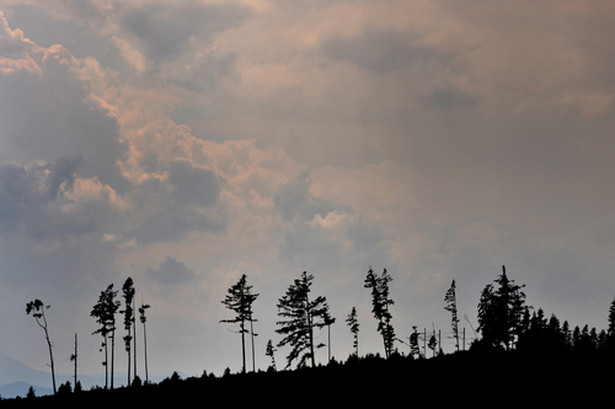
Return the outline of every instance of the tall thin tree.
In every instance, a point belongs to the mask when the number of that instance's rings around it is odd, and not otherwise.
[[[456,351],[459,351],[460,347],[459,340],[459,330],[458,326],[459,322],[457,306],[456,293],[456,285],[455,280],[452,280],[451,286],[450,286],[445,295],[444,302],[445,300],[445,305],[444,310],[451,312],[451,323],[452,327],[453,335],[455,342]]]
[[[351,332],[353,336],[353,347],[355,350],[355,354],[358,358],[359,352],[359,341],[358,337],[359,331],[359,327],[358,316],[357,312],[356,307],[353,306],[349,314],[346,319],[346,322],[349,327]]]
[[[125,281],[122,287],[122,291],[124,299],[124,309],[121,311],[124,315],[124,329],[126,330],[126,334],[123,338],[125,345],[125,349],[127,353],[127,385],[131,385],[131,345],[133,338],[132,330],[133,328],[134,322],[133,299],[135,294],[134,282],[130,276]]]
[[[239,325],[241,337],[242,359],[242,373],[246,372],[245,334],[249,332],[253,335],[253,327],[248,331],[246,327],[246,322],[252,324],[255,320],[253,317],[252,304],[257,298],[259,294],[252,292],[252,286],[247,285],[247,279],[244,273],[237,283],[232,286],[228,289],[226,297],[221,301],[226,307],[235,313],[234,318],[222,320],[219,322],[228,323],[234,323]]]
[[[378,323],[377,328],[382,336],[386,358],[390,357],[393,352],[394,342],[396,338],[394,329],[392,325],[392,315],[389,307],[395,303],[390,297],[389,283],[393,280],[385,267],[382,274],[379,277],[370,267],[364,282],[364,288],[371,288],[372,300],[372,312]]]
[[[96,319],[100,326],[93,334],[101,334],[103,338],[102,348],[104,348],[105,358],[103,364],[105,367],[105,387],[108,387],[109,372],[110,378],[111,389],[114,389],[114,358],[115,342],[116,320],[115,315],[121,303],[115,300],[117,293],[112,283],[107,288],[100,293],[98,302],[94,305],[90,315]],[[111,366],[109,371],[109,360],[108,355],[110,350],[111,358]]]
[[[146,383],[149,383],[149,379],[148,374],[149,376],[148,366],[147,343],[147,339],[146,324],[147,318],[145,314],[146,309],[150,308],[150,305],[144,304],[142,299],[141,305],[139,308],[140,321],[143,325],[144,352],[144,356]]]
[[[327,341],[328,357],[328,361],[330,362],[332,358],[331,349],[331,325],[335,323],[336,319],[330,315],[329,311],[327,310],[324,315],[324,324],[327,328]]]
[[[77,382],[78,354],[78,346],[77,333],[75,333],[74,336],[74,351],[72,355],[71,353],[70,360],[70,361],[74,363],[74,383],[73,381],[75,392],[77,389]]]
[[[52,347],[53,347],[49,334],[48,329],[48,324],[47,319],[45,314],[45,310],[50,308],[50,305],[45,305],[40,299],[36,299],[31,301],[26,304],[26,314],[28,315],[32,314],[35,321],[38,326],[43,329],[45,337],[48,347],[50,359],[50,364],[52,383],[53,390],[54,394],[57,392],[56,387],[55,370]]]

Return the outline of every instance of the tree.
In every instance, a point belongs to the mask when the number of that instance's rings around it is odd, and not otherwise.
[[[395,303],[390,297],[389,292],[389,282],[393,280],[385,267],[381,276],[374,274],[372,267],[368,271],[364,284],[364,288],[371,288],[372,300],[372,312],[378,323],[377,328],[383,339],[385,354],[386,358],[390,357],[393,352],[394,341],[396,340],[394,329],[392,325],[392,315],[389,307]]]
[[[33,301],[31,301],[26,304],[26,314],[28,315],[32,314],[35,321],[38,326],[43,329],[46,342],[47,342],[49,352],[50,360],[50,366],[54,395],[56,392],[56,388],[55,371],[52,347],[52,343],[49,336],[47,319],[45,314],[45,310],[50,308],[50,305],[45,305],[40,299],[36,299]]]
[[[331,325],[335,323],[336,319],[330,315],[328,310],[327,310],[324,315],[324,324],[327,328],[327,340],[328,358],[329,363],[331,360]]]
[[[253,342],[254,333],[252,329],[247,330],[246,323],[255,321],[253,317],[252,304],[257,298],[259,294],[252,293],[252,286],[247,285],[246,275],[244,273],[237,283],[232,286],[227,290],[227,294],[225,298],[222,302],[226,307],[235,313],[235,318],[223,320],[219,322],[230,323],[238,323],[241,336],[242,358],[242,372],[246,373],[245,333],[251,332]],[[254,356],[254,351],[252,355]]]
[[[308,360],[315,366],[315,349],[322,347],[324,344],[315,345],[314,336],[314,329],[319,329],[325,326],[325,318],[329,309],[325,296],[319,296],[312,300],[310,298],[311,287],[314,276],[305,272],[289,286],[284,296],[279,299],[277,304],[278,314],[282,319],[276,322],[278,326],[276,332],[285,336],[278,344],[279,347],[287,345],[291,345],[291,350],[287,357],[287,369],[295,359],[299,359],[298,366],[303,368]]]
[[[141,305],[139,308],[140,321],[143,325],[144,350],[144,360],[145,364],[146,382],[147,384],[149,382],[148,375],[148,370],[147,349],[147,342],[146,323],[147,317],[146,319],[145,310],[151,307],[147,304],[143,304],[143,299]]]
[[[271,361],[271,366],[270,366],[273,371],[277,370],[276,366],[275,357],[274,355],[276,350],[274,346],[273,345],[271,338],[267,343],[265,352],[266,356],[270,357]]]
[[[457,308],[456,293],[456,287],[455,280],[452,280],[451,286],[447,291],[444,298],[445,304],[444,310],[451,312],[451,323],[452,327],[453,335],[455,339],[455,343],[456,351],[459,351],[459,331],[458,327],[459,321]]]
[[[478,307],[478,312],[479,330],[482,334],[482,342],[491,347],[503,347],[507,350],[513,349],[520,334],[522,329],[523,318],[528,307],[525,304],[526,295],[522,290],[525,285],[518,285],[508,278],[506,274],[506,269],[503,265],[502,272],[492,284],[488,284],[482,291]]]
[[[74,382],[75,390],[77,390],[77,385],[78,381],[77,376],[77,372],[78,364],[77,366],[78,356],[78,346],[77,333],[75,333],[74,336],[74,351],[69,358],[71,362],[74,362]]]
[[[125,345],[125,349],[127,353],[127,385],[131,385],[131,342],[133,339],[132,331],[134,323],[133,299],[135,294],[134,283],[131,277],[128,277],[123,284],[122,289],[124,300],[124,310],[120,311],[124,314],[124,327],[126,331],[126,334],[123,338]],[[136,370],[136,365],[134,369]]]
[[[351,332],[353,336],[353,347],[355,350],[355,354],[358,358],[359,352],[359,342],[358,337],[359,329],[359,325],[356,307],[353,306],[349,314],[346,319],[346,322],[349,327]]]
[[[416,326],[412,326],[413,330],[409,338],[410,352],[411,356],[415,358],[420,358],[421,354],[420,353],[419,338],[419,334]]]
[[[615,352],[615,298],[611,303],[609,310],[608,317],[608,325],[606,333],[606,347],[610,352]]]
[[[102,348],[104,350],[105,358],[103,365],[105,368],[105,388],[108,388],[109,370],[109,357],[108,359],[109,349],[111,350],[111,390],[114,386],[114,358],[115,332],[116,328],[115,323],[115,315],[120,305],[119,301],[114,301],[117,293],[113,288],[113,284],[110,284],[105,290],[101,291],[98,302],[94,305],[90,315],[96,319],[96,322],[101,326],[92,334],[99,334],[103,337]],[[111,344],[109,347],[109,341]]]

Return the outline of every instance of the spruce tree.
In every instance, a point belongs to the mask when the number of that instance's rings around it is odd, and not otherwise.
[[[375,318],[378,322],[377,329],[382,336],[386,358],[390,357],[393,352],[394,342],[396,338],[394,329],[392,325],[392,315],[389,307],[395,303],[390,297],[389,282],[393,280],[385,267],[382,274],[379,277],[370,267],[364,282],[364,288],[371,288],[372,302],[372,312]]]
[[[615,298],[611,303],[609,310],[608,317],[608,327],[606,333],[606,349],[612,353],[615,353]]]
[[[353,336],[353,347],[355,351],[355,354],[358,358],[359,352],[359,341],[358,337],[359,329],[359,325],[356,307],[353,306],[349,314],[346,319],[346,322],[349,327],[351,332]]]
[[[528,307],[525,304],[526,296],[522,289],[525,285],[518,285],[508,278],[506,274],[506,269],[504,265],[502,268],[502,274],[497,277],[494,283],[488,284],[482,291],[478,307],[478,312],[479,330],[482,334],[482,342],[491,347],[502,347],[509,350],[514,348],[518,338],[522,331],[523,318]]]
[[[124,300],[125,309],[121,311],[124,315],[124,329],[126,330],[126,334],[123,339],[125,343],[125,349],[127,353],[127,385],[131,385],[131,342],[133,339],[134,313],[133,306],[133,300],[135,293],[133,278],[128,277],[123,284],[122,289]],[[136,373],[136,367],[134,369]]]
[[[246,322],[252,324],[255,320],[253,317],[252,304],[257,298],[259,294],[252,293],[252,286],[247,285],[247,279],[244,273],[237,283],[229,288],[226,296],[222,302],[226,307],[235,313],[235,318],[223,320],[219,322],[228,323],[238,323],[241,336],[242,358],[242,372],[246,373],[245,334],[249,332],[254,336],[252,329],[248,330],[246,327]]]
[[[325,346],[322,344],[315,345],[314,330],[323,328],[326,324],[326,319],[329,309],[325,296],[320,296],[310,299],[311,287],[314,277],[304,271],[288,288],[284,296],[279,299],[277,305],[280,320],[276,322],[277,326],[276,332],[284,336],[278,344],[279,347],[288,345],[292,348],[287,357],[287,368],[291,366],[294,361],[298,360],[297,367],[304,367],[309,360],[313,368],[315,364],[315,349]]]
[[[460,348],[459,343],[459,330],[458,326],[459,322],[457,307],[456,294],[456,287],[455,280],[452,280],[451,286],[447,291],[444,298],[445,304],[445,310],[451,312],[451,322],[456,351],[459,351]]]
[[[119,301],[114,300],[117,294],[112,283],[105,290],[100,293],[98,301],[93,307],[90,315],[96,319],[96,322],[101,326],[92,334],[100,334],[103,338],[101,349],[104,349],[105,358],[103,365],[105,368],[105,388],[108,387],[109,372],[111,381],[111,389],[114,389],[114,360],[115,340],[116,322],[115,315],[120,305]],[[109,370],[109,348],[111,351],[111,366]]]

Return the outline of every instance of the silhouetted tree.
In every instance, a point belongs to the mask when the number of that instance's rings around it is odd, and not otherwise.
[[[126,330],[126,334],[123,338],[125,345],[125,349],[127,353],[127,385],[131,385],[131,343],[133,339],[132,331],[134,323],[134,316],[133,301],[135,293],[133,278],[128,277],[125,281],[122,287],[122,291],[124,300],[124,309],[120,312],[124,314],[124,329]]]
[[[50,366],[54,395],[56,392],[55,370],[52,347],[53,347],[50,338],[48,330],[48,324],[45,313],[45,310],[50,308],[50,305],[45,305],[40,299],[36,299],[31,301],[26,304],[26,315],[32,314],[33,317],[38,326],[43,329],[45,337],[48,347],[50,359]]]
[[[295,359],[299,359],[298,367],[304,366],[309,359],[313,368],[315,364],[315,349],[324,346],[324,344],[315,345],[314,336],[314,329],[325,327],[325,318],[329,309],[325,296],[319,296],[312,300],[310,298],[311,287],[314,276],[304,271],[299,279],[295,279],[293,283],[288,288],[284,296],[279,299],[277,304],[278,314],[282,319],[276,322],[278,326],[277,333],[284,335],[278,346],[291,345],[291,350],[287,357],[287,369]]]
[[[143,325],[144,350],[144,357],[146,377],[145,383],[149,382],[148,374],[148,370],[147,347],[147,340],[146,323],[147,319],[145,313],[146,309],[150,308],[150,305],[144,304],[142,299],[141,307],[140,305],[139,309],[140,321]]]
[[[613,299],[610,306],[608,314],[608,326],[606,332],[606,348],[611,352],[615,353],[615,299]]]
[[[74,363],[74,381],[75,389],[76,391],[78,380],[77,381],[78,355],[78,346],[77,333],[75,333],[74,336],[74,351],[72,355],[71,353],[70,359],[69,357],[70,361]]]
[[[255,321],[253,317],[252,304],[257,298],[259,294],[252,293],[252,286],[247,285],[246,275],[244,273],[238,282],[229,288],[226,296],[222,303],[229,309],[235,313],[235,318],[219,321],[225,323],[238,323],[240,329],[242,353],[242,372],[246,373],[245,334],[249,332],[253,337],[254,334],[251,328],[250,332],[246,328],[246,323]]]
[[[274,355],[276,350],[274,346],[273,345],[271,338],[267,343],[265,352],[266,356],[270,357],[271,361],[271,363],[270,368],[274,371],[278,370],[277,369]]]
[[[358,315],[357,314],[356,307],[353,306],[349,314],[346,319],[346,322],[349,327],[351,332],[353,336],[353,347],[355,350],[355,354],[358,358],[359,352],[359,341],[358,337],[359,329]]]
[[[445,304],[445,310],[451,312],[451,322],[453,334],[455,342],[456,351],[459,351],[459,331],[458,327],[459,321],[457,308],[456,293],[456,287],[455,280],[452,280],[451,286],[447,291],[444,298]]]
[[[328,310],[326,310],[324,316],[324,324],[327,328],[327,341],[328,357],[328,361],[331,361],[331,325],[335,323],[336,319],[330,315]]]
[[[419,338],[419,334],[416,326],[413,326],[413,330],[409,338],[410,352],[411,356],[417,358],[421,357],[420,356]]]
[[[498,276],[493,284],[488,284],[482,291],[478,308],[478,312],[479,330],[482,334],[482,342],[493,347],[503,347],[507,350],[514,348],[518,337],[521,331],[521,325],[524,314],[528,307],[525,304],[525,295],[522,289],[525,285],[518,285],[507,277],[505,266],[503,266],[502,274]]]
[[[61,384],[58,390],[58,395],[62,395],[64,396],[69,395],[72,393],[72,389],[69,381],[67,381],[63,384]]]
[[[104,348],[105,358],[103,365],[105,368],[105,388],[108,388],[109,370],[109,357],[108,359],[109,348],[111,351],[111,366],[110,370],[111,376],[111,390],[114,386],[114,353],[116,322],[115,315],[120,305],[119,301],[114,300],[118,292],[113,289],[113,284],[110,284],[105,290],[100,293],[98,302],[94,305],[90,315],[96,319],[96,322],[101,326],[92,334],[99,334],[103,337],[102,348]],[[109,347],[109,341],[111,344]]]
[[[383,339],[385,353],[385,357],[390,357],[393,352],[394,341],[396,340],[394,329],[392,325],[392,315],[389,307],[395,303],[390,297],[389,282],[393,280],[385,268],[380,276],[374,273],[372,268],[370,268],[365,279],[364,284],[364,288],[371,288],[372,300],[372,312],[378,323],[377,328]]]

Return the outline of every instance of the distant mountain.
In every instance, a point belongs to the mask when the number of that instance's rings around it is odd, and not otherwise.
[[[1,352],[0,353],[0,397],[5,398],[12,398],[18,396],[25,396],[30,386],[34,388],[36,396],[40,396],[53,394],[51,375],[49,371],[41,371],[31,368],[19,361]],[[81,384],[83,390],[88,390],[95,386],[104,386],[104,375],[86,375],[78,374],[78,380]],[[73,375],[56,374],[56,387],[59,388],[61,384],[69,382],[73,388]],[[115,383],[116,387],[124,386],[125,376],[121,376],[120,372],[116,372]],[[167,376],[154,375],[149,377],[151,382],[159,382]]]
[[[51,376],[50,372],[39,371],[29,367],[21,362],[1,352],[0,353],[0,396],[4,398],[19,396],[25,396],[30,386],[34,387],[36,396],[40,396],[53,393],[51,385]],[[104,385],[104,380],[102,376],[77,375],[83,389],[88,389],[95,385]],[[56,387],[68,381],[72,383],[73,379],[73,375],[62,375],[56,374]]]
[[[33,387],[35,396],[51,395],[53,393],[52,389],[48,388],[39,387],[31,385],[25,382],[15,382],[0,386],[0,396],[4,399],[13,398],[18,396],[22,397],[26,396],[31,386]]]

